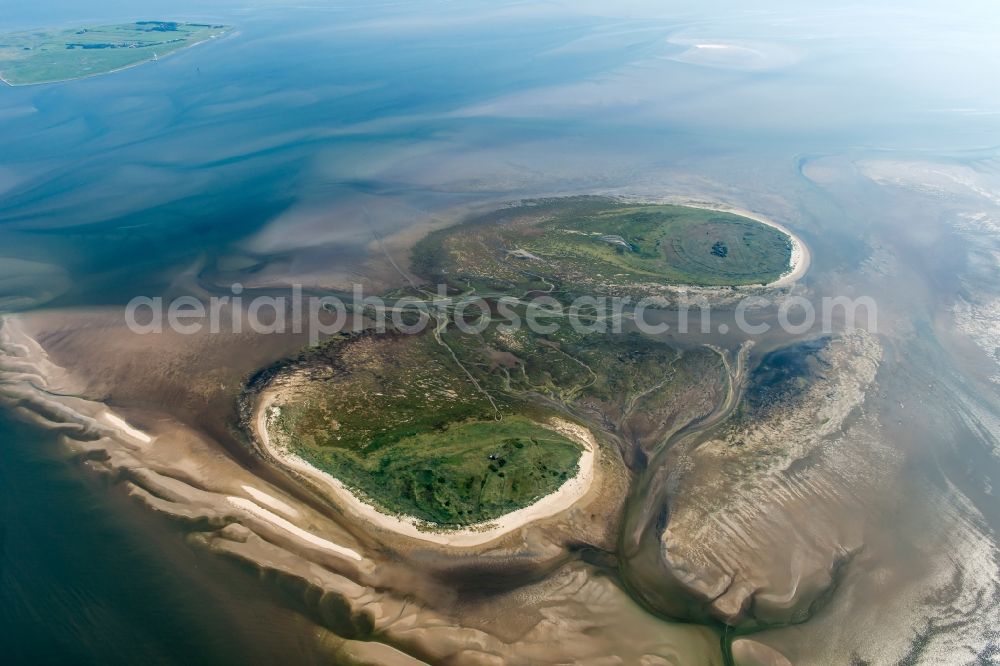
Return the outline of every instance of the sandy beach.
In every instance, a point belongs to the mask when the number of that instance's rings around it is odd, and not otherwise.
[[[782,287],[794,284],[807,273],[811,260],[811,256],[807,246],[800,238],[786,227],[774,221],[745,210],[735,209],[726,209],[725,212],[730,212],[744,216],[776,229],[788,235],[791,240],[792,247],[788,271],[778,279],[764,286],[770,287]]]
[[[485,544],[535,521],[553,516],[568,509],[583,497],[593,485],[597,444],[591,432],[584,427],[559,419],[554,419],[545,425],[577,442],[583,447],[577,474],[553,492],[530,505],[489,522],[460,529],[446,529],[426,528],[418,518],[386,514],[357,497],[340,480],[314,467],[293,453],[273,444],[268,434],[267,423],[275,409],[279,394],[274,391],[266,391],[260,396],[254,421],[254,427],[258,440],[268,453],[286,467],[320,483],[323,487],[329,489],[338,502],[350,511],[378,528],[408,537],[450,547],[471,547]]]

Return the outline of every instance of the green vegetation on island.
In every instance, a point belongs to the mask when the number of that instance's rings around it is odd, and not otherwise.
[[[551,493],[576,472],[581,446],[544,424],[557,412],[499,393],[495,397],[476,388],[430,331],[420,335],[367,333],[333,340],[307,355],[299,367],[308,374],[289,388],[294,398],[283,402],[269,422],[269,436],[321,470],[328,472],[387,512],[411,515],[431,523],[451,525],[473,524],[509,513]],[[474,344],[471,338],[460,342]]]
[[[412,516],[432,524],[451,527],[482,523],[524,507],[554,491],[577,473],[582,447],[550,427],[553,417],[576,421],[597,419],[591,430],[619,432],[641,443],[660,440],[674,423],[712,403],[694,387],[724,382],[724,371],[717,354],[706,350],[681,351],[637,333],[590,333],[577,331],[562,317],[551,318],[556,329],[543,335],[524,328],[511,332],[498,320],[479,332],[463,332],[453,325],[412,335],[392,331],[336,336],[265,378],[257,388],[280,387],[281,397],[267,424],[270,440],[328,473],[386,513]]]
[[[427,308],[429,322],[420,333],[406,334],[390,324],[411,325],[417,315],[392,298],[435,299],[432,290],[414,286],[387,296],[389,312],[379,315],[386,330],[337,335],[251,383],[251,391],[274,389],[277,398],[266,422],[269,440],[343,482],[350,489],[387,513],[409,515],[439,526],[454,527],[483,523],[524,507],[559,488],[579,470],[582,446],[552,427],[554,418],[583,423],[601,438],[626,438],[648,452],[665,440],[676,426],[709,414],[729,381],[721,356],[705,347],[682,351],[632,329],[599,307],[538,309],[531,297],[543,294],[566,307],[578,296],[638,292],[671,284],[732,285],[771,282],[788,269],[791,239],[778,230],[736,215],[686,207],[627,204],[607,199],[583,197],[536,202],[509,208],[428,236],[414,248],[412,268],[430,280],[442,280],[451,298]],[[491,317],[467,306],[472,298],[481,298]],[[543,327],[511,324],[528,320],[529,311]]]
[[[792,248],[791,239],[782,231],[749,218],[730,213],[675,205],[632,204],[599,197],[578,197],[562,200],[543,200],[528,206],[513,207],[430,235],[417,246],[416,267],[424,273],[486,286],[501,283],[523,287],[533,279],[545,278],[573,285],[585,293],[645,293],[664,286],[738,286],[770,283],[789,270]]]
[[[125,24],[33,31],[0,35],[0,78],[11,85],[24,85],[65,81],[107,73],[157,59],[176,51],[219,36],[230,29],[225,25],[158,21],[139,21]]]

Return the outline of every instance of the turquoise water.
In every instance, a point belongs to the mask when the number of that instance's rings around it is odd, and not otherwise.
[[[669,7],[659,3],[453,3],[145,2],[140,17],[129,0],[40,1],[2,8],[0,32],[50,25],[155,18],[207,19],[235,25],[237,34],[151,64],[104,77],[50,86],[0,89],[0,310],[113,304],[166,291],[178,272],[191,269],[208,284],[220,260],[247,259],[257,271],[322,271],[363,257],[376,232],[384,236],[458,205],[539,195],[599,191],[750,192],[797,201],[817,268],[856,268],[861,238],[874,224],[864,205],[885,205],[863,184],[837,200],[801,177],[800,165],[825,155],[933,155],[995,168],[1000,90],[987,73],[998,56],[994,31],[977,2],[938,10],[929,4],[800,6],[790,1],[747,12],[741,2]],[[277,621],[253,576],[189,550],[175,531],[69,463],[40,431],[0,419],[0,540],[0,647],[9,662],[125,663],[274,662],[309,659],[314,647],[295,628]],[[678,60],[691,44],[727,41],[748,45],[758,56],[698,64]]]
[[[177,271],[236,251],[264,261],[289,260],[306,272],[361,252],[376,231],[385,235],[453,205],[542,194],[624,188],[675,191],[687,174],[779,191],[795,185],[794,160],[841,150],[919,151],[980,149],[996,141],[992,116],[962,112],[994,103],[995,86],[980,86],[966,59],[980,53],[972,42],[950,54],[958,72],[927,87],[919,79],[927,44],[949,41],[948,28],[915,10],[908,22],[895,19],[893,11],[855,9],[791,11],[779,4],[769,13],[648,9],[573,11],[569,5],[416,2],[384,5],[318,3],[286,9],[282,3],[160,4],[160,13],[223,21],[239,29],[233,36],[115,75],[56,85],[0,89],[0,255],[43,263],[69,273],[69,291],[55,305],[118,302],[163,288]],[[82,20],[135,18],[126,2],[41,3],[4,12],[0,30]],[[761,55],[718,66],[696,66],[676,60],[693,42],[737,38]],[[261,233],[271,222],[299,219],[282,234]],[[0,299],[13,289],[0,281]]]

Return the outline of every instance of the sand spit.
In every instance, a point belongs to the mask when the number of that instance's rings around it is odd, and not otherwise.
[[[245,492],[258,502],[265,505],[270,508],[285,514],[286,516],[295,517],[299,516],[299,511],[282,501],[252,486],[244,484],[241,487]]]
[[[75,450],[102,452],[105,466],[130,479],[135,492],[149,492],[154,497],[189,502],[219,510],[239,509],[254,519],[263,521],[306,543],[358,562],[363,559],[358,552],[307,531],[250,500],[201,490],[179,480],[190,475],[188,460],[179,452],[184,448],[178,443],[140,430],[102,404],[74,395],[82,392],[82,387],[74,384],[63,370],[49,360],[44,350],[26,331],[17,317],[0,317],[0,405],[6,406],[26,420],[64,433],[66,445]],[[241,484],[241,489],[259,502],[293,517],[300,515],[298,511],[284,502],[248,484]],[[167,471],[162,461],[165,454],[177,469]],[[179,479],[171,475],[174,471],[182,473]],[[139,454],[150,457],[140,461]]]
[[[330,541],[319,537],[296,526],[287,520],[249,500],[243,498],[230,496],[226,499],[234,507],[246,512],[252,516],[270,523],[306,542],[358,561],[362,561],[362,556],[355,550],[337,545]]]
[[[338,503],[369,523],[384,530],[412,538],[450,547],[471,547],[486,544],[533,522],[551,517],[570,508],[587,494],[594,482],[597,444],[591,432],[584,427],[555,418],[546,425],[552,429],[576,441],[583,447],[577,474],[567,481],[554,492],[523,508],[486,523],[461,529],[446,530],[427,525],[415,517],[386,514],[359,498],[338,479],[316,468],[284,447],[271,440],[268,429],[269,421],[279,412],[280,392],[271,390],[262,393],[258,401],[254,426],[257,438],[266,451],[285,467],[316,481],[331,492]]]
[[[152,442],[153,438],[147,434],[133,427],[120,417],[109,411],[102,414],[103,419],[132,439],[147,445]]]

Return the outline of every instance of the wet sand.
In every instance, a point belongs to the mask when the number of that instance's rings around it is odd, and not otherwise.
[[[136,336],[113,324],[115,315],[51,312],[23,318],[5,318],[0,333],[0,401],[25,419],[61,435],[62,445],[86,461],[84,466],[123,488],[135,502],[176,522],[189,541],[227,559],[241,562],[294,590],[326,630],[325,639],[341,661],[349,654],[372,663],[480,663],[484,660],[558,664],[616,654],[632,661],[721,664],[717,634],[710,628],[674,624],[649,616],[597,568],[567,557],[566,543],[578,540],[613,547],[616,511],[625,488],[620,474],[599,473],[595,447],[593,483],[584,499],[554,520],[536,520],[479,546],[444,547],[388,532],[376,530],[372,541],[370,526],[308,497],[294,480],[285,481],[242,466],[209,437],[148,406],[109,406],[85,396],[91,390],[76,372],[110,362],[128,369],[147,393],[168,391],[179,374],[159,368],[166,358],[145,353],[148,339],[131,351],[121,342]],[[518,573],[501,591],[518,608],[500,626],[495,623],[495,605],[456,605],[454,595],[464,588],[449,572],[472,566],[499,574],[515,563]],[[200,363],[200,346],[218,341],[198,336],[177,338],[190,357],[187,373]],[[71,350],[91,333],[98,335],[84,356]],[[33,336],[50,341],[59,358],[52,358]],[[585,640],[573,627],[582,619],[592,628]],[[169,335],[159,341],[160,348],[171,348]]]

